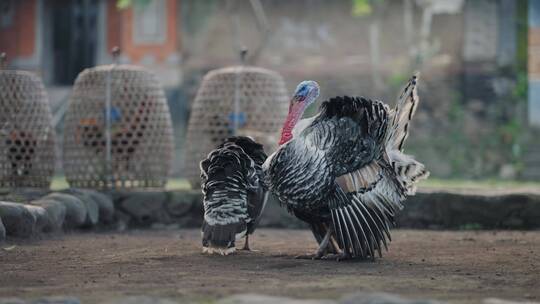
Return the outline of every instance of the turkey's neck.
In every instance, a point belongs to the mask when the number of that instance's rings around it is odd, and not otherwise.
[[[293,136],[292,132],[295,126],[298,122],[302,116],[305,109],[304,105],[300,104],[296,104],[298,105],[291,106],[289,113],[282,129],[279,145],[282,145],[286,143],[291,140]]]

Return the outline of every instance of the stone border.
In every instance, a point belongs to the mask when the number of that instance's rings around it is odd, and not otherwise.
[[[263,295],[264,294],[238,294],[224,297],[211,302],[218,304],[270,304],[274,303],[293,304],[442,304],[447,302],[428,299],[411,299],[403,297],[399,295],[382,292],[357,292],[350,294],[346,294],[339,299],[334,300],[328,299],[300,299],[287,297]],[[157,304],[175,304],[184,303],[185,301],[177,301],[172,299],[146,295],[138,295],[136,296],[113,297],[100,303],[105,304],[146,304],[150,303]],[[53,304],[80,304],[83,302],[76,297],[68,296],[50,296],[25,301],[20,298],[0,298],[0,304],[45,304],[49,303]],[[538,302],[520,302],[495,298],[486,298],[481,301],[482,304],[506,304],[529,303],[533,304]],[[191,301],[188,303],[205,303],[208,301]]]
[[[113,191],[106,193],[83,189],[69,189],[50,193],[24,191],[0,196],[0,242],[8,236],[27,238],[43,232],[56,232],[75,229],[101,228],[122,230],[132,227],[181,228],[199,228],[202,223],[202,194],[195,190],[173,191]],[[404,203],[405,207],[397,216],[397,228],[442,229],[540,229],[540,193],[486,193],[454,191],[422,190]],[[293,217],[272,197],[260,222],[260,227],[289,228],[307,228],[306,224]]]
[[[540,192],[517,192],[486,190],[482,192],[474,191],[446,191],[438,190],[426,191],[419,191],[416,196],[410,198],[404,203],[405,207],[399,215],[397,221],[399,227],[429,229],[433,228],[441,229],[540,229]]]
[[[239,294],[221,298],[211,302],[218,304],[268,304],[272,303],[295,304],[384,304],[442,304],[443,302],[432,300],[411,300],[397,295],[386,293],[379,293],[359,292],[352,294],[346,294],[340,300],[320,299],[298,299],[286,297],[271,296],[259,294]],[[145,304],[149,303],[160,304],[173,304],[184,303],[184,301],[179,302],[173,299],[154,297],[156,296],[138,295],[140,296],[114,297],[100,303],[105,304]],[[51,297],[46,297],[25,301],[19,298],[0,298],[0,304],[44,304],[48,303],[61,304],[78,304],[83,303],[78,298],[69,296],[53,296]],[[482,302],[486,304],[497,303],[503,304],[506,303],[510,304],[516,302],[508,302],[500,300],[502,302],[489,302],[491,299],[487,299]],[[206,301],[193,301],[189,303],[206,303]]]
[[[115,219],[113,200],[108,196],[96,191],[79,189],[69,189],[61,192],[44,193],[26,192],[11,193],[0,198],[0,219],[3,224],[0,229],[0,242],[3,234],[1,231],[5,229],[5,235],[16,237],[30,237],[43,232],[55,232],[79,228],[91,228],[99,224],[106,225],[112,224]]]
[[[408,198],[404,205],[404,209],[397,215],[396,226],[400,228],[439,229],[540,229],[540,193],[528,193],[463,191],[421,190],[415,196]],[[192,190],[149,193],[119,192],[113,194],[115,205],[118,211],[124,214],[127,226],[150,226],[159,223],[166,225],[176,225],[180,227],[199,227],[202,223],[202,195],[199,191]],[[277,200],[271,196],[263,216],[260,222],[260,227],[288,228],[307,228],[307,225],[288,213],[285,208],[281,207]]]

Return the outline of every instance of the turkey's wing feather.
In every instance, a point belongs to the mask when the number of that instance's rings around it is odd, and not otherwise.
[[[371,190],[382,177],[381,171],[381,167],[376,160],[372,162],[357,170],[356,171],[350,172],[336,178],[336,183],[346,192],[358,192],[362,193],[366,191]]]
[[[395,212],[401,208],[401,202],[405,197],[402,189],[396,181],[392,171],[376,161],[358,171],[339,178],[348,182],[342,184],[336,183],[336,189],[329,202],[332,219],[341,249],[355,257],[374,258],[376,252],[381,256],[382,246],[387,247],[387,241],[391,240],[389,232],[390,226],[394,224]],[[376,175],[372,174],[374,169],[381,169]],[[359,181],[353,182],[353,178]]]
[[[362,97],[354,97],[344,96],[342,97],[336,97],[322,103],[320,108],[320,112],[314,121],[314,124],[318,122],[335,118],[349,118],[355,122],[360,128],[361,132],[356,135],[360,137],[369,137],[375,140],[382,147],[385,138],[389,117],[388,113],[389,111],[388,106],[379,101],[369,99]]]
[[[314,122],[314,123],[303,131],[299,137],[308,147],[308,153],[312,153],[315,155],[322,154],[327,161],[332,165],[332,174],[335,177],[357,170],[373,160],[376,156],[376,141],[371,137],[366,135],[362,135],[363,129],[359,124],[349,117],[333,118]]]

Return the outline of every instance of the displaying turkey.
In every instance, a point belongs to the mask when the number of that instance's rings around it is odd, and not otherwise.
[[[305,81],[299,84],[290,103],[289,113],[282,130],[280,148],[269,157],[263,165],[266,181],[270,189],[295,216],[309,224],[319,246],[315,254],[301,257],[332,259],[367,258],[374,259],[376,252],[382,257],[382,249],[390,239],[389,227],[393,225],[396,212],[402,208],[401,202],[409,195],[414,195],[418,181],[427,177],[429,173],[425,170],[424,165],[402,152],[404,142],[408,135],[409,125],[418,104],[417,87],[417,77],[413,75],[399,97],[395,109],[391,109],[382,102],[359,97],[336,97],[322,103],[318,114],[312,118],[299,121],[304,111],[319,96],[319,85],[313,81]]]
[[[204,197],[203,201],[204,209],[204,219],[202,229],[202,237],[203,253],[227,255],[236,251],[235,240],[245,236],[244,250],[249,250],[249,235],[253,233],[262,213],[267,200],[268,191],[263,184],[261,167],[267,156],[264,152],[263,146],[249,138],[240,136],[229,138],[214,150],[200,163],[201,175],[201,185]]]

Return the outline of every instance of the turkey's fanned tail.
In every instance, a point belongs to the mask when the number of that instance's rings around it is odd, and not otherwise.
[[[417,161],[411,156],[395,150],[388,152],[388,156],[397,179],[401,186],[406,190],[405,195],[414,195],[416,191],[417,185],[416,187],[417,182],[428,177],[429,173],[423,164]]]
[[[261,171],[260,166],[266,157],[261,146],[250,139],[245,137],[232,137],[213,151],[200,163],[203,198],[204,218],[202,233],[203,252],[212,253],[228,254],[235,251],[235,239],[253,232],[264,207],[266,195],[266,191],[261,182]]]
[[[417,91],[417,87],[418,73],[415,73],[409,81],[401,93],[399,97],[395,108],[391,111],[390,116],[391,114],[390,124],[386,139],[386,150],[397,150],[402,151],[404,143],[408,136],[409,130],[409,124],[416,110],[419,101]]]
[[[401,186],[406,190],[406,195],[414,195],[416,190],[416,183],[420,180],[427,178],[429,174],[424,165],[416,160],[411,156],[403,153],[403,149],[404,143],[408,136],[410,123],[418,105],[419,101],[417,90],[418,73],[415,73],[404,88],[399,97],[395,108],[391,112],[391,123],[386,138],[386,152],[393,169]]]

